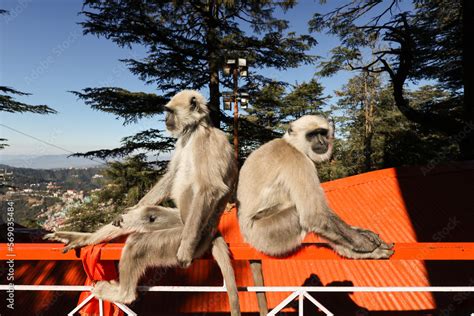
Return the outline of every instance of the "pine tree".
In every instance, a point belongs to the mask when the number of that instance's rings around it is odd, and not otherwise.
[[[341,171],[347,175],[357,174],[373,169],[414,165],[428,165],[434,160],[438,163],[455,159],[459,156],[459,146],[443,133],[431,131],[420,124],[409,121],[398,109],[394,100],[391,87],[382,81],[382,77],[374,76],[367,77],[367,73],[362,73],[352,78],[337,92],[338,100],[332,107],[333,113],[339,113],[335,116],[340,136],[338,154],[335,158],[340,165]],[[423,86],[416,90],[406,92],[406,96],[414,108],[421,111],[426,105],[427,100],[435,100],[441,103],[451,97],[446,91],[436,86]],[[367,133],[369,124],[371,133]],[[440,113],[449,109],[439,110]],[[371,164],[368,169],[368,160]]]
[[[249,77],[244,78],[243,89],[253,92],[271,80],[255,72],[259,69],[269,67],[283,69],[314,62],[315,58],[305,52],[317,42],[310,36],[287,32],[289,22],[274,17],[274,11],[278,8],[285,10],[291,9],[296,1],[223,1],[215,0],[169,1],[142,1],[130,0],[117,2],[93,0],[86,0],[82,13],[86,19],[82,24],[85,34],[92,34],[110,39],[122,47],[144,46],[147,50],[146,56],[141,59],[130,58],[123,60],[132,72],[147,83],[155,86],[163,95],[143,94],[113,87],[88,88],[75,93],[96,109],[111,112],[125,119],[126,124],[147,115],[156,115],[162,113],[163,106],[168,98],[182,89],[208,89],[211,116],[215,126],[222,127],[220,121],[229,122],[219,111],[220,86],[231,88],[230,80],[222,76],[221,69],[227,57],[245,57],[250,67]],[[147,137],[149,141],[157,143],[153,149],[168,148],[168,140],[153,139],[159,132],[155,130],[149,133],[145,131],[132,137],[135,142],[110,151],[102,150],[86,153],[86,156],[128,155],[131,148],[150,150],[149,146],[143,146],[147,141],[141,137]],[[253,125],[244,120],[241,125]],[[166,143],[158,145],[162,140]]]
[[[255,149],[274,138],[281,137],[286,130],[288,123],[304,115],[317,114],[328,114],[323,111],[323,106],[327,97],[323,97],[323,87],[317,80],[313,79],[308,82],[304,82],[290,87],[286,84],[278,82],[271,82],[263,87],[258,95],[254,99],[250,108],[246,110],[247,114],[242,117],[240,130],[244,133],[241,137],[240,150],[241,157],[245,158]],[[245,123],[252,128],[245,128]]]
[[[147,163],[145,155],[142,154],[127,158],[122,162],[117,161],[109,163],[108,167],[103,169],[102,173],[104,176],[105,183],[103,188],[93,192],[91,201],[80,205],[69,210],[67,214],[67,219],[63,228],[78,231],[94,231],[102,225],[112,221],[116,215],[123,213],[125,208],[135,205],[141,198],[156,182],[161,173]]]
[[[13,95],[20,96],[26,96],[31,94],[22,92],[9,87],[4,86],[0,86],[0,112],[17,113],[23,113],[27,112],[41,114],[53,114],[58,113],[53,109],[45,105],[31,105],[18,101],[14,99]],[[0,138],[0,149],[5,148],[9,144],[4,143],[7,139]]]
[[[466,137],[457,137],[463,158],[471,160],[474,156],[474,115],[472,93],[463,97],[462,86],[466,92],[472,90],[472,72],[468,75],[461,69],[472,64],[472,56],[466,55],[467,25],[472,25],[472,18],[462,18],[466,11],[473,13],[471,1],[423,0],[413,1],[414,10],[408,11],[400,11],[397,0],[391,1],[355,1],[337,8],[325,15],[316,14],[310,23],[312,30],[319,31],[326,28],[341,39],[341,45],[333,49],[333,54],[329,61],[322,63],[321,74],[329,75],[341,69],[360,70],[373,73],[385,73],[390,77],[394,101],[397,107],[406,118],[435,132],[441,132],[449,136],[466,134]],[[440,104],[435,100],[429,100],[426,106],[417,108],[411,103],[405,85],[409,80],[432,79],[439,81],[439,86],[451,95]],[[378,39],[383,45],[373,54],[375,59],[359,65],[363,51],[371,46]],[[445,108],[449,107],[452,111],[446,115],[436,112],[439,107]]]
[[[322,95],[323,91],[323,86],[315,79],[313,79],[308,82],[304,82],[300,84],[296,84],[293,88],[292,91],[287,94],[284,99],[284,105],[282,108],[282,115],[281,120],[284,122],[288,122],[299,118],[305,115],[320,114],[324,114],[322,107],[324,105],[327,98]]]

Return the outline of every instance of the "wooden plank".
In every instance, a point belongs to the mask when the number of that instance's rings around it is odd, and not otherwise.
[[[388,260],[474,260],[474,243],[457,243],[399,243],[395,245],[395,254]],[[306,244],[291,255],[279,258],[267,256],[259,252],[247,244],[244,243],[240,244],[231,244],[229,247],[234,260],[352,260],[339,257],[327,244],[320,243],[314,244]],[[0,244],[0,260],[7,260],[11,259],[20,260],[80,260],[80,255],[79,251],[70,251],[65,254],[62,253],[63,245],[56,243],[43,243],[39,244],[27,243],[14,244],[13,252],[8,251],[7,244]],[[106,260],[119,260],[124,243],[112,243],[103,247],[101,259]],[[210,259],[210,256],[206,256],[202,259]]]

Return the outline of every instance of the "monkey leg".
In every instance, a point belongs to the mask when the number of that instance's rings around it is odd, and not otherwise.
[[[180,243],[183,226],[179,226],[151,232],[143,233],[132,233],[128,238],[124,247],[119,264],[119,282],[111,281],[113,282],[106,281],[98,282],[91,292],[98,298],[113,302],[129,304],[135,300],[137,295],[136,290],[139,279],[144,273],[147,267],[154,266],[169,267],[178,265],[176,254]]]
[[[114,226],[110,224],[104,226],[97,231],[93,233],[86,233],[63,231],[48,234],[43,237],[43,239],[58,241],[65,243],[66,245],[63,250],[63,253],[65,253],[72,249],[80,248],[89,245],[97,244],[106,241],[113,239],[127,233],[122,229]]]
[[[257,213],[256,217],[250,218],[239,217],[239,224],[245,240],[258,250],[268,255],[274,256],[278,256],[286,254],[294,250],[300,246],[304,236],[297,211],[295,207],[290,207],[282,209],[277,207]],[[265,214],[265,216],[260,215]]]
[[[67,246],[62,250],[65,252],[74,249],[109,241],[123,235],[126,235],[135,232],[148,232],[173,227],[180,225],[181,221],[178,209],[169,208],[158,206],[142,206],[132,209],[127,213],[123,215],[123,219],[120,228],[112,224],[108,224],[102,227],[94,233],[86,233],[62,231],[45,235],[44,239],[63,242]]]
[[[64,253],[72,249],[80,248],[88,245],[92,245],[108,241],[123,235],[130,233],[131,232],[123,227],[131,227],[133,222],[138,218],[142,211],[142,209],[133,209],[125,215],[126,221],[122,227],[118,227],[111,224],[108,224],[102,227],[93,233],[86,233],[63,231],[47,234],[42,238],[45,239],[63,242],[67,245],[63,250]]]
[[[93,234],[91,233],[76,232],[68,231],[58,231],[58,232],[47,234],[43,236],[43,239],[58,241],[65,243],[69,243],[69,242],[81,239],[85,239],[91,236]]]
[[[262,262],[259,260],[251,260],[249,261],[255,286],[264,286],[264,283],[262,267]],[[266,316],[268,313],[268,307],[267,303],[266,294],[265,292],[256,292],[259,308],[260,316]]]
[[[374,259],[385,258],[389,258],[393,253],[393,244],[387,244],[375,233],[369,230],[350,226],[343,221],[333,212],[329,211],[325,214],[314,217],[320,220],[316,223],[310,225],[303,223],[304,227],[309,229],[327,239],[333,247],[336,252],[345,257],[352,258],[370,258]]]

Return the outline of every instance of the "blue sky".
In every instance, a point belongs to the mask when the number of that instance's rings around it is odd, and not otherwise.
[[[0,85],[10,86],[21,91],[32,93],[30,96],[17,99],[32,104],[47,104],[60,113],[54,115],[10,114],[2,112],[0,122],[4,124],[73,152],[119,147],[121,138],[149,128],[155,128],[161,126],[160,118],[145,119],[136,124],[122,126],[122,119],[117,119],[112,115],[92,110],[68,91],[89,87],[116,86],[131,90],[159,93],[152,85],[146,85],[130,72],[118,59],[131,57],[139,58],[145,55],[145,50],[139,46],[131,50],[119,47],[110,40],[89,35],[83,37],[81,27],[77,24],[83,17],[77,14],[81,9],[82,1],[74,0],[3,0],[2,9],[10,10],[10,16],[0,16]],[[2,155],[23,154],[61,154],[66,152],[56,149],[0,126],[0,138],[7,138],[10,146],[2,151]],[[290,22],[290,29],[299,33],[307,33],[307,22],[314,12],[325,12],[341,2],[337,1],[321,6],[318,1],[305,0],[284,15]],[[313,77],[316,69],[313,64],[282,72],[270,69],[263,72],[270,77],[292,83],[307,81]],[[327,58],[330,49],[337,45],[337,39],[323,34],[315,34],[319,44],[309,53]],[[351,75],[347,73],[341,73],[329,78],[321,78],[321,82],[325,88],[325,94],[331,94],[343,84]]]

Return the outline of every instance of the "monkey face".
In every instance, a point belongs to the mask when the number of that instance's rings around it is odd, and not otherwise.
[[[291,123],[289,129],[283,138],[303,153],[307,155],[313,162],[321,162],[329,159],[332,153],[334,134],[334,128],[332,122],[321,116],[313,115],[306,115]]]
[[[176,119],[174,111],[171,108],[165,107],[166,114],[165,121],[166,127],[168,131],[172,132],[176,130]]]
[[[328,133],[328,129],[322,128],[318,128],[314,130],[307,133],[306,134],[306,139],[309,143],[310,141],[312,151],[316,153],[317,154],[325,154],[328,150],[329,146]]]
[[[172,135],[178,137],[191,126],[195,126],[209,115],[209,109],[207,108],[205,99],[199,92],[192,90],[183,90],[177,94],[165,105],[166,115],[165,123],[168,130]]]

